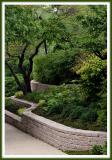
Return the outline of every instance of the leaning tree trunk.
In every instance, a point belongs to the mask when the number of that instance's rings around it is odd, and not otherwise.
[[[24,85],[23,90],[24,94],[29,93],[27,92],[31,92],[31,87],[30,82],[31,78],[30,80],[30,75],[25,75],[23,76],[24,80]]]
[[[34,53],[31,55],[30,54],[29,61],[29,68],[27,71],[24,67],[25,53],[26,50],[28,46],[27,44],[25,45],[19,57],[18,56],[19,60],[18,67],[20,71],[20,72],[23,76],[24,81],[23,92],[24,94],[28,94],[26,93],[31,92],[31,87],[30,82],[31,78],[30,77],[32,72],[33,64],[33,59],[38,53],[38,51],[40,47],[42,44],[43,42],[44,44],[44,40],[42,40],[37,46],[35,49]]]
[[[12,68],[7,61],[5,63],[8,67],[11,72],[13,77],[14,77],[15,81],[19,88],[20,89],[22,89],[22,86],[18,78],[14,72]]]

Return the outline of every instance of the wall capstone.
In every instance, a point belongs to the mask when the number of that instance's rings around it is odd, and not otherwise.
[[[44,84],[34,80],[32,80],[31,83],[31,90],[34,91],[45,91],[49,89],[49,88],[55,86],[53,85]]]

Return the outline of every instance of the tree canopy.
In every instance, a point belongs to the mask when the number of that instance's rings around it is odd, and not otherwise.
[[[7,5],[5,9],[6,10],[5,14],[5,25],[6,33],[5,31],[6,57],[6,64],[9,69],[14,77],[16,82],[21,89],[26,93],[31,91],[30,81],[32,77],[33,63],[34,57],[40,54],[46,54],[59,52],[63,51],[68,52],[75,52],[75,50],[78,50],[78,56],[76,65],[81,59],[85,59],[87,57],[82,55],[82,53],[87,53],[84,55],[89,55],[93,54],[103,60],[106,59],[106,45],[107,41],[106,37],[107,31],[106,19],[107,17],[106,10],[106,6],[76,6],[52,5],[32,6],[21,6],[23,5],[9,6]],[[21,74],[24,80],[24,84],[22,86],[16,72]],[[14,68],[17,68],[15,72]]]

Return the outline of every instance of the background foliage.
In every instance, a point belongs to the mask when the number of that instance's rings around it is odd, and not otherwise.
[[[67,124],[70,123],[71,126],[83,128],[84,125],[86,129],[94,129],[106,130],[107,122],[107,92],[106,88],[107,78],[107,67],[106,69],[107,57],[107,10],[105,5],[97,6],[92,5],[80,6],[76,5],[72,6],[56,5],[48,6],[50,5],[34,6],[6,6],[6,22],[5,26],[6,54],[6,66],[5,89],[7,97],[13,95],[37,102],[40,106],[40,110],[37,109],[33,112],[37,113],[40,112],[40,114]],[[41,82],[51,84],[60,85],[44,93],[37,92],[31,93],[30,79],[34,79]],[[99,148],[96,147],[95,150]]]

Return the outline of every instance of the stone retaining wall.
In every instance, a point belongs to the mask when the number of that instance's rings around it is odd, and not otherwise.
[[[65,151],[66,150],[89,150],[91,149],[93,145],[98,144],[103,145],[106,140],[106,132],[92,131],[77,129],[65,126],[65,125],[60,124],[53,121],[37,115],[33,113],[29,110],[27,110],[27,111],[23,113],[22,117],[17,116],[7,111],[6,112],[6,122],[7,122],[28,133],[33,136],[42,140],[56,147],[57,148]],[[33,104],[34,106],[32,107],[36,107],[36,103],[35,105]],[[30,109],[32,110],[31,106]]]
[[[53,86],[53,85],[44,84],[34,80],[32,80],[31,83],[31,90],[34,91],[45,91],[49,89],[49,88]]]

